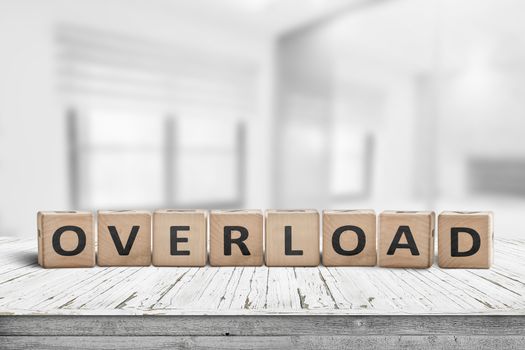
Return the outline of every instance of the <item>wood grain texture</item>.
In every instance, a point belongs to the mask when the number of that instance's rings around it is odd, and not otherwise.
[[[418,211],[419,212],[405,211],[384,211],[379,216],[378,251],[378,264],[382,267],[428,268],[433,264],[434,256],[434,246],[435,216],[434,212]],[[392,255],[388,253],[394,239],[402,226],[407,227],[409,231],[408,233],[404,229],[399,244],[407,244],[409,239],[408,235],[410,233],[417,248],[417,256],[412,250],[405,247],[395,249]]]
[[[25,240],[0,237],[0,315],[116,315],[162,315],[279,316],[300,315],[307,316],[428,315],[464,316],[514,315],[525,316],[525,271],[522,267],[522,260],[525,255],[525,240],[496,239],[494,263],[492,269],[441,269],[436,266],[426,269],[394,269],[375,267],[218,267],[99,267],[80,269],[43,269],[37,263],[37,243],[35,239]]]
[[[210,212],[210,252],[209,257],[210,265],[215,266],[259,266],[263,265],[263,218],[262,211],[258,210],[214,210]],[[240,227],[246,230],[246,239],[242,241],[247,251],[243,253],[240,246],[236,244],[229,244],[230,251],[230,255],[225,255],[225,227]],[[241,233],[236,229],[231,231],[231,236],[232,240],[241,238]]]
[[[120,211],[98,211],[98,231],[97,235],[98,239],[97,262],[98,266],[149,266],[151,263],[151,235],[152,217],[150,212],[134,210],[124,210]],[[135,227],[138,227],[133,243],[129,252],[126,254],[119,253],[117,249],[117,244],[112,237],[110,233],[111,226],[115,229],[120,239],[120,244],[125,248]]]
[[[315,210],[268,210],[266,214],[265,261],[267,266],[316,266],[320,264],[320,260],[319,213]],[[297,251],[301,251],[300,255],[290,255],[285,253],[285,235],[286,227],[290,228],[291,241],[290,246],[291,250]]]
[[[325,210],[323,213],[323,242],[322,261],[324,266],[375,266],[377,262],[376,239],[376,213],[372,210]],[[332,241],[335,230],[345,226],[354,226],[362,230],[365,241],[363,248],[358,254],[345,256],[337,253],[334,249]],[[352,231],[345,231],[340,237],[338,241],[342,249],[346,251],[354,251],[359,248],[358,243],[358,237],[356,233]]]
[[[438,218],[438,263],[441,268],[490,268],[493,260],[493,214],[490,212],[456,212],[448,211],[440,214]],[[480,241],[479,250],[474,254],[470,256],[452,256],[451,245],[452,240],[451,233],[452,228],[462,228],[473,229],[479,236]],[[458,240],[457,244],[458,252],[465,252],[470,250],[473,246],[473,238],[466,232],[457,233]]]
[[[207,212],[203,210],[180,210],[164,209],[155,211],[153,215],[152,263],[156,266],[205,266],[207,261]],[[177,251],[184,251],[186,255],[180,255],[172,254],[171,249],[171,227],[176,226],[188,228],[177,232],[176,240],[183,240],[176,243],[177,247]]]
[[[522,349],[525,336],[495,336],[491,337],[459,336],[390,336],[368,336],[362,337],[340,336],[302,336],[289,335],[285,336],[231,337],[228,336],[216,337],[205,336],[199,337],[191,337],[187,336],[175,337],[152,336],[136,337],[73,337],[69,336],[59,337],[0,337],[0,347],[12,349],[25,349],[29,348],[48,349],[125,349],[136,348],[159,349],[173,348],[192,349],[336,349],[442,349],[457,348],[469,350],[490,349]]]
[[[37,220],[38,263],[43,267],[47,268],[66,267],[91,267],[95,265],[95,248],[93,215],[89,212],[73,211],[49,211],[37,213]],[[53,247],[53,237],[56,231],[65,226],[74,226],[80,230],[76,233],[70,229],[64,231],[60,234],[59,245],[65,252],[72,253],[79,249],[78,253],[74,255],[67,255],[59,254]]]
[[[249,315],[237,316],[203,315],[193,316],[183,315],[167,316],[163,315],[147,316],[64,316],[33,315],[31,316],[0,316],[0,336],[213,336],[284,336],[292,333],[297,336],[314,335],[337,336],[367,336],[446,335],[505,336],[522,335],[525,328],[525,316],[451,315],[272,315]]]

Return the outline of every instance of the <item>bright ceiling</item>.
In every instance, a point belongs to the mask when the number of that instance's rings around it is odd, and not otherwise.
[[[189,1],[179,0],[162,0],[158,2],[162,5],[163,9],[185,13],[190,19],[197,21],[203,21],[252,33],[257,35],[274,36],[282,34],[297,27],[304,26],[342,12],[359,3],[372,2],[377,0],[244,0],[193,0]]]

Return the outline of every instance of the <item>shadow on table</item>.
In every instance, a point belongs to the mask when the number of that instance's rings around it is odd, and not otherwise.
[[[37,264],[38,262],[38,253],[33,251],[29,251],[25,252],[20,252],[14,256],[14,261],[21,264],[26,265]]]

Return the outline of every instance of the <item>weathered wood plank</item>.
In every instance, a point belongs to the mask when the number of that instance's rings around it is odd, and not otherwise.
[[[124,349],[137,348],[160,349],[173,348],[196,349],[301,349],[309,348],[320,349],[425,349],[433,349],[456,348],[477,350],[481,348],[494,349],[521,349],[525,336],[496,336],[492,337],[466,336],[402,336],[398,337],[384,336],[351,337],[347,336],[286,336],[238,337],[109,337],[0,337],[0,348],[19,349],[35,348],[44,349]]]
[[[81,336],[217,336],[225,335],[242,336],[325,335],[369,336],[374,335],[390,335],[394,336],[411,335],[456,335],[499,336],[525,335],[525,316],[442,316],[434,315],[412,316],[332,316],[320,315],[298,316],[266,316],[92,316],[0,316],[0,336],[64,336],[68,335]]]
[[[496,246],[495,266],[489,270],[441,269],[435,266],[429,269],[388,269],[376,267],[317,267],[313,268],[219,267],[187,268],[163,267],[120,267],[80,269],[43,269],[36,265],[36,242],[32,240],[0,239],[0,252],[5,252],[4,265],[0,265],[0,314],[87,315],[260,315],[396,315],[446,314],[455,315],[525,315],[525,271],[521,265],[521,257],[525,255],[525,240],[498,240]]]

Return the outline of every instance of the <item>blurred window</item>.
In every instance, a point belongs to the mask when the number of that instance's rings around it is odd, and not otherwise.
[[[243,198],[244,116],[254,115],[257,67],[249,61],[201,47],[137,36],[71,24],[58,24],[56,30],[58,87],[66,105],[73,107],[70,127],[71,201],[74,206],[84,208],[131,207],[241,207]]]
[[[106,111],[93,111],[82,117],[72,115],[71,120],[79,137],[73,141],[72,166],[77,168],[73,172],[77,207],[88,208],[137,207],[139,208],[170,207],[205,207],[216,206],[220,207],[239,206],[242,201],[241,185],[242,175],[242,157],[243,127],[237,121],[207,120],[203,118],[191,119]]]
[[[157,205],[164,202],[163,193],[164,174],[163,163],[163,155],[164,143],[162,118],[154,116],[142,115],[129,113],[102,111],[93,111],[83,117],[79,126],[78,154],[79,198],[81,207],[113,207],[123,205],[146,207]]]
[[[238,121],[198,118],[193,119],[181,119],[177,121],[175,142],[176,146],[175,155],[175,171],[176,185],[174,189],[174,196],[180,204],[187,206],[193,206],[205,203],[211,207],[240,206],[242,194],[242,184],[243,136],[244,129]]]
[[[467,163],[468,182],[470,193],[476,195],[514,196],[525,197],[525,159],[521,158],[504,158],[472,157]]]
[[[368,195],[369,189],[369,183],[371,175],[370,170],[372,147],[372,138],[367,132],[353,128],[351,126],[340,123],[336,123],[332,133],[331,144],[331,179],[330,183],[332,196],[339,199],[351,199]]]

